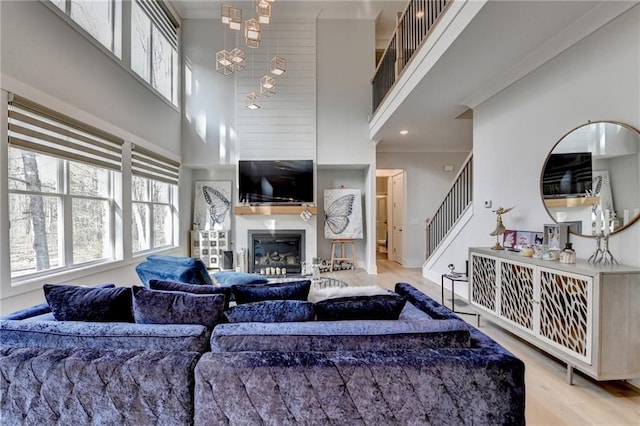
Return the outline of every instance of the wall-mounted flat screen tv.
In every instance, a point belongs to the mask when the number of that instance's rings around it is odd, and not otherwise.
[[[592,173],[592,158],[590,152],[550,154],[544,169],[542,187],[544,198],[565,198],[585,196],[587,191],[591,191],[593,178]]]
[[[286,203],[290,204],[309,203],[314,202],[314,177],[313,160],[285,160],[279,161],[257,160],[239,160],[239,202],[258,203]]]

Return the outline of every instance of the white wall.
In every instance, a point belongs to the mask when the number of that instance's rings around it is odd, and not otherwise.
[[[371,20],[321,20],[317,21],[317,139],[317,162],[319,166],[329,166],[338,165],[353,169],[355,174],[361,173],[363,199],[363,211],[365,223],[365,239],[356,243],[359,266],[371,273],[376,273],[375,256],[375,145],[369,136],[368,119],[372,108],[370,79],[375,69],[375,22]],[[330,256],[330,243],[323,238],[323,221],[320,221],[319,244],[318,250],[321,257]],[[321,202],[324,187],[318,184],[318,202]],[[335,176],[339,181],[343,176],[340,170]],[[358,172],[364,168],[365,172]]]
[[[193,167],[233,164],[237,161],[237,147],[235,105],[235,75],[225,76],[215,71],[215,55],[217,51],[224,49],[224,38],[223,27],[218,20],[204,19],[189,19],[182,22],[181,36],[185,65],[184,80],[185,84],[184,105],[182,120],[182,164]],[[227,30],[227,46],[230,47],[233,43],[230,30]]]
[[[493,208],[516,206],[514,210],[504,216],[504,224],[511,229],[541,230],[544,224],[551,221],[544,208],[539,192],[540,171],[548,153],[557,141],[568,131],[590,120],[610,120],[623,122],[640,129],[640,26],[640,5],[632,9],[539,68],[529,75],[482,104],[474,112],[474,217],[454,246],[450,248],[433,270],[444,272],[448,263],[464,264],[469,246],[490,246],[495,240],[488,235],[495,226],[495,214],[483,207],[483,200],[493,200]],[[636,222],[632,227],[611,237],[610,249],[619,262],[627,265],[640,266],[640,223]],[[595,249],[594,239],[570,236],[579,258],[588,258]]]
[[[318,20],[318,44],[317,49],[318,85],[318,165],[341,164],[372,164],[375,160],[375,145],[369,137],[368,120],[372,108],[370,79],[375,69],[375,23],[371,20]]]
[[[405,216],[403,233],[405,238],[403,250],[404,263],[405,267],[419,267],[424,263],[426,246],[426,219],[433,216],[446,194],[452,182],[469,153],[415,152],[400,152],[396,153],[386,152],[378,152],[376,163],[377,169],[404,169],[406,173]],[[444,165],[453,165],[453,172],[444,171]]]
[[[39,1],[1,1],[0,7],[0,88],[11,91],[136,143],[150,147],[162,154],[177,158],[180,153],[180,117],[178,111],[144,85]],[[88,285],[106,282],[113,282],[120,285],[129,285],[140,282],[133,268],[141,259],[128,257],[124,260],[33,281],[18,287],[11,287],[8,245],[2,245],[0,264],[0,312],[13,311],[44,300],[41,288],[43,283],[75,283]],[[8,242],[9,236],[7,211],[3,208],[0,212],[0,240]],[[6,170],[0,177],[2,204],[6,206]],[[6,164],[7,138],[1,138],[0,147],[2,164]],[[186,242],[185,233],[180,233],[181,243]],[[173,250],[168,253],[180,254],[180,250]]]

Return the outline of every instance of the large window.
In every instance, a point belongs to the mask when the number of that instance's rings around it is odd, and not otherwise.
[[[174,105],[178,107],[178,78],[179,74],[178,41],[178,23],[162,1],[152,0],[132,0],[123,6],[123,0],[49,0],[54,5],[87,33],[120,59],[120,64],[134,72],[159,94]],[[122,43],[130,46],[130,57],[122,62]],[[123,20],[130,22],[130,31],[123,31]]]
[[[122,10],[121,5],[121,0],[51,0],[55,5],[66,14],[89,34],[119,58],[121,58]]]
[[[143,0],[136,0],[131,3],[131,69],[151,85],[161,94],[176,106],[178,102],[178,74],[177,25],[171,18],[170,14],[164,10],[160,3]]]
[[[132,156],[132,250],[134,254],[150,250],[173,246],[177,246],[178,212],[178,188],[179,164],[141,147],[133,146]]]
[[[118,202],[115,196],[116,183],[120,182],[121,154],[123,141],[17,96],[9,104],[9,138],[8,161],[11,277],[15,278],[41,274],[56,269],[70,269],[88,264],[113,260],[118,239],[114,227]]]

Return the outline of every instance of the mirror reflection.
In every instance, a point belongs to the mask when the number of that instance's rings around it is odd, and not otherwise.
[[[623,123],[601,121],[586,124],[569,132],[557,143],[547,158],[541,174],[541,192],[545,207],[553,220],[558,223],[567,223],[572,233],[584,236],[614,233],[624,229],[640,218],[640,131]]]

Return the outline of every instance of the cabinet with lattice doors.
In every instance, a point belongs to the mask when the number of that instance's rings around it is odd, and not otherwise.
[[[486,248],[470,248],[469,299],[472,307],[488,319],[567,363],[567,380],[571,382],[574,367],[598,380],[628,379],[640,376],[640,335],[636,327],[640,320],[640,268],[624,266],[602,267],[580,260],[575,264],[562,264],[558,262],[529,258],[507,251],[496,251]]]
[[[200,258],[209,269],[220,269],[222,262],[223,252],[229,249],[229,231],[199,230],[191,230],[191,257]]]

